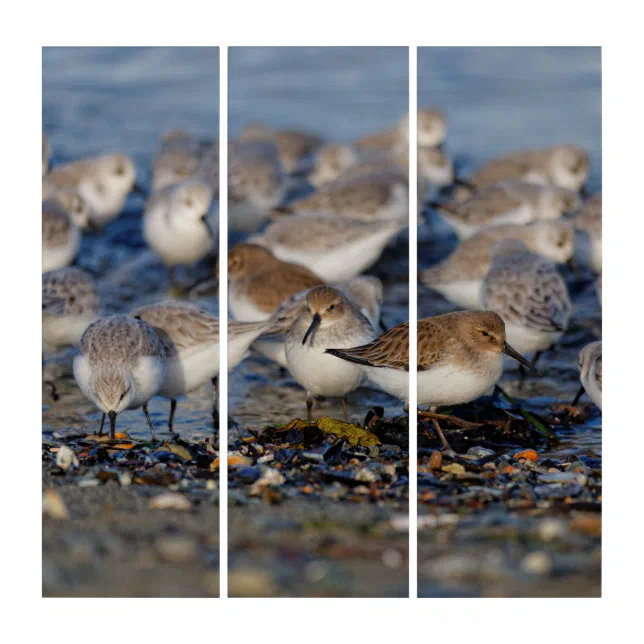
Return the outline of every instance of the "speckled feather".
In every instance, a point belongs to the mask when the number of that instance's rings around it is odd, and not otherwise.
[[[100,306],[100,301],[97,291],[97,284],[93,277],[84,271],[73,267],[67,267],[42,274],[42,309],[43,315],[54,316],[74,316],[99,314]]]

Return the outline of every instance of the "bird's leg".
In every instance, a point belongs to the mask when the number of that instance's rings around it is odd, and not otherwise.
[[[419,416],[426,420],[445,420],[450,421],[460,427],[467,429],[475,429],[482,426],[484,423],[473,423],[448,414],[440,414],[436,413],[436,407],[432,407],[429,412],[419,410]]]
[[[342,403],[344,415],[344,419],[348,424],[349,420],[348,407],[346,397],[345,395],[342,399]]]
[[[115,439],[116,427],[116,412],[113,411],[108,414],[110,422],[110,437],[111,439]]]
[[[541,356],[544,352],[540,350],[535,353],[532,362],[532,364],[535,365]]]
[[[213,389],[213,409],[212,413],[213,419],[213,427],[216,432],[219,428],[219,414],[217,405],[218,385],[218,376],[216,376],[212,379]]]
[[[176,409],[177,405],[177,402],[175,398],[171,399],[170,408],[170,412],[168,424],[169,430],[172,434],[173,432],[173,422]]]
[[[313,399],[310,393],[307,392],[307,397],[306,401],[307,409],[307,420],[309,423],[312,421],[312,417]]]
[[[436,414],[437,407],[431,407],[430,410],[431,419],[435,430],[439,437],[443,445],[443,447],[447,452],[452,454],[454,453],[451,447],[445,437],[439,425],[437,418],[438,414]]]
[[[572,403],[572,407],[577,406],[581,397],[582,397],[585,392],[585,389],[583,385],[582,385],[578,391]]]
[[[147,420],[152,436],[153,441],[157,442],[157,439],[154,431],[154,427],[150,417],[147,405],[146,403],[144,406],[143,404],[143,410]]]
[[[103,435],[103,431],[106,415],[107,414],[103,413],[99,430],[98,436],[102,436]]]
[[[55,401],[59,401],[59,396],[54,382],[48,381],[46,381],[45,384],[46,386],[50,387],[50,394],[51,398]]]

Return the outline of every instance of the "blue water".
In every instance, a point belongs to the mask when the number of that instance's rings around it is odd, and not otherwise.
[[[558,143],[575,143],[587,149],[591,157],[590,188],[601,189],[601,48],[594,47],[423,47],[418,49],[418,105],[436,105],[447,113],[449,124],[448,149],[465,169],[470,169],[499,154],[526,147],[543,147]]]
[[[237,136],[246,123],[258,121],[277,127],[309,130],[332,140],[348,141],[378,129],[390,126],[408,111],[408,49],[404,47],[230,47],[229,52],[229,130],[231,136]]]
[[[66,160],[107,151],[123,151],[133,155],[138,164],[148,165],[158,145],[160,136],[167,128],[182,127],[199,136],[218,138],[219,124],[219,49],[215,47],[90,47],[86,48],[44,47],[43,52],[43,129],[50,138],[55,156]]]

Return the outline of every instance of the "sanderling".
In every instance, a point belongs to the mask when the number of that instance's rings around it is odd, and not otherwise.
[[[296,130],[272,130],[262,125],[256,124],[250,124],[241,133],[240,140],[251,141],[271,141],[276,145],[280,161],[285,171],[289,174],[293,174],[303,170],[303,166],[323,143],[322,139],[318,136],[310,133]]]
[[[309,182],[317,188],[333,181],[343,174],[347,169],[359,163],[359,157],[355,150],[347,145],[331,143],[321,146],[316,155],[312,171],[308,177]]]
[[[485,311],[449,313],[418,321],[418,362],[417,369],[418,405],[429,405],[431,409],[427,417],[431,418],[445,448],[451,450],[438,424],[437,408],[469,402],[485,394],[498,382],[503,370],[503,354],[510,356],[538,373],[537,369],[507,343],[504,322],[496,313]],[[374,384],[408,404],[409,398],[409,325],[405,321],[366,345],[347,349],[337,348],[328,349],[327,353],[359,366]]]
[[[267,248],[249,243],[241,243],[230,249],[228,258],[229,302],[230,313],[238,321],[259,321],[268,319],[286,299],[301,291],[323,284],[323,280],[303,266],[289,263],[279,260]]]
[[[426,179],[433,186],[441,187],[451,185],[455,180],[455,171],[453,163],[445,151],[437,147],[419,146],[417,151],[418,163],[418,174]]]
[[[552,347],[562,336],[568,326],[572,312],[572,306],[565,282],[553,263],[544,257],[531,253],[519,239],[504,239],[490,249],[491,267],[483,282],[481,293],[483,308],[496,312],[503,318],[508,341],[522,354],[535,352],[534,363],[542,352]]]
[[[546,186],[520,181],[506,181],[488,187],[462,202],[456,201],[434,204],[440,217],[450,225],[461,239],[468,238],[486,226],[508,224],[525,224],[538,219],[555,219],[578,208],[581,202],[577,194],[571,191],[553,186]]]
[[[219,372],[220,344],[219,318],[189,303],[167,301],[140,307],[131,312],[132,316],[147,323],[157,334],[164,347],[166,358],[166,375],[158,394],[171,401],[168,429],[172,432],[178,397],[187,394],[208,383],[213,384],[213,425],[218,428],[217,395],[217,379]],[[247,354],[250,346],[261,333],[270,328],[270,321],[246,323],[229,320],[228,325],[228,370],[233,369]]]
[[[568,263],[573,256],[575,236],[571,222],[563,220],[541,220],[525,225],[514,225],[496,226],[485,228],[471,237],[462,241],[452,253],[443,261],[420,272],[419,279],[426,286],[440,293],[447,299],[460,307],[476,309],[481,307],[481,286],[490,266],[489,251],[499,240],[513,238],[521,240],[530,251],[558,263]]]
[[[100,302],[96,282],[92,276],[84,271],[73,267],[65,267],[42,274],[42,335],[43,351],[55,351],[64,347],[78,345],[86,328],[100,317]]]
[[[307,417],[310,422],[314,396],[342,397],[346,420],[348,420],[346,394],[356,389],[361,383],[363,376],[361,369],[353,364],[341,363],[334,358],[324,353],[326,349],[332,347],[344,348],[368,342],[376,335],[371,324],[343,294],[329,286],[319,286],[311,289],[306,295],[306,310],[295,322],[287,334],[285,351],[288,367],[295,380],[305,389],[307,397]]]
[[[268,226],[254,242],[270,249],[273,254],[281,260],[305,266],[326,282],[339,282],[349,280],[365,271],[377,261],[385,248],[408,224],[408,218],[369,222],[363,222],[327,214],[307,214],[283,216]]]
[[[229,149],[228,190],[229,223],[232,231],[253,232],[269,218],[271,211],[281,203],[286,193],[286,179],[274,145],[269,143],[251,141],[231,142]]]
[[[87,222],[86,214],[83,210],[79,213],[73,205],[69,211],[58,197],[42,201],[42,273],[67,266],[73,262],[79,250],[82,235],[81,228]]]
[[[113,153],[80,160],[55,167],[43,178],[43,198],[47,198],[60,189],[72,189],[77,191],[89,205],[92,223],[98,227],[104,226],[122,213],[128,194],[132,191],[141,191],[135,183],[136,175],[136,168],[131,158],[125,154]]]
[[[597,193],[584,203],[581,212],[574,219],[576,229],[585,233],[588,237],[589,246],[587,262],[595,273],[601,274],[602,270],[602,193]]]
[[[585,346],[579,354],[578,363],[580,370],[581,387],[576,396],[572,404],[576,406],[583,393],[587,393],[591,400],[602,410],[602,341],[595,341]]]
[[[367,172],[356,175],[340,176],[335,180],[322,186],[319,190],[306,197],[296,200],[282,210],[292,213],[327,213],[362,221],[373,221],[408,217],[409,207],[408,175],[399,171],[382,171]]]
[[[159,339],[151,327],[142,321],[126,315],[113,315],[101,319],[90,325],[82,336],[78,354],[74,360],[74,375],[82,393],[103,412],[101,431],[106,414],[110,421],[110,437],[115,438],[116,418],[118,413],[142,406],[154,441],[156,438],[147,407],[148,402],[162,387],[166,371],[165,352]]]
[[[158,254],[169,269],[172,284],[174,284],[174,267],[181,265],[191,265],[203,259],[214,247],[217,237],[208,220],[210,208],[213,201],[213,190],[200,180],[189,179],[179,184],[169,186],[154,194],[147,202],[143,218],[143,236],[150,247]]]
[[[490,161],[485,164],[475,172],[469,182],[479,190],[492,184],[505,180],[522,180],[540,184],[549,184],[575,191],[581,190],[585,183],[589,174],[589,157],[587,152],[578,146],[574,145],[556,145],[548,148],[524,150],[508,153]]]

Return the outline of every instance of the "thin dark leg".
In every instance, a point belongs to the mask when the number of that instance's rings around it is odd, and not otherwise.
[[[349,422],[348,406],[347,402],[346,397],[345,395],[342,399],[343,410],[344,414],[344,418],[345,422]]]
[[[307,404],[307,420],[309,423],[312,421],[312,417],[313,399],[311,395],[312,394],[307,393],[306,406]]]
[[[572,406],[576,406],[578,403],[581,397],[585,392],[585,389],[583,385],[582,385],[576,395],[572,403]]]
[[[216,376],[212,379],[213,389],[213,409],[212,413],[213,419],[213,427],[216,432],[219,428],[219,414],[217,405],[218,385],[218,376]]]
[[[544,352],[542,351],[537,351],[534,356],[532,363],[532,364],[536,366],[536,364],[539,359]]]
[[[57,390],[55,385],[54,383],[50,381],[46,381],[45,384],[46,386],[50,387],[50,393],[51,397],[54,401],[58,401],[59,399],[59,395],[57,394]]]
[[[153,441],[157,441],[156,434],[155,436],[154,428],[153,424],[149,415],[147,404],[143,405],[143,410],[147,420],[152,436]]]
[[[110,424],[110,437],[111,439],[115,439],[116,427],[116,412],[111,412],[107,415],[109,416]]]
[[[104,412],[102,415],[102,417],[99,432],[99,434],[97,435],[101,436],[103,435],[103,431],[106,415]]]
[[[420,416],[425,419],[429,419],[433,421],[438,420],[447,420],[452,422],[458,426],[468,429],[475,429],[482,426],[483,423],[473,423],[448,414],[439,414],[435,412],[436,407],[432,407],[429,412],[419,411]]]
[[[437,407],[433,407],[429,410],[432,415],[432,421],[435,429],[442,443],[444,448],[449,452],[453,452],[452,448],[447,441],[438,423],[436,411]]]
[[[173,422],[176,409],[177,403],[176,399],[171,399],[169,420],[168,422],[169,430],[172,434],[173,430]]]
[[[177,289],[178,287],[177,276],[177,271],[176,266],[172,266],[168,267],[168,273],[170,285],[170,289]]]

